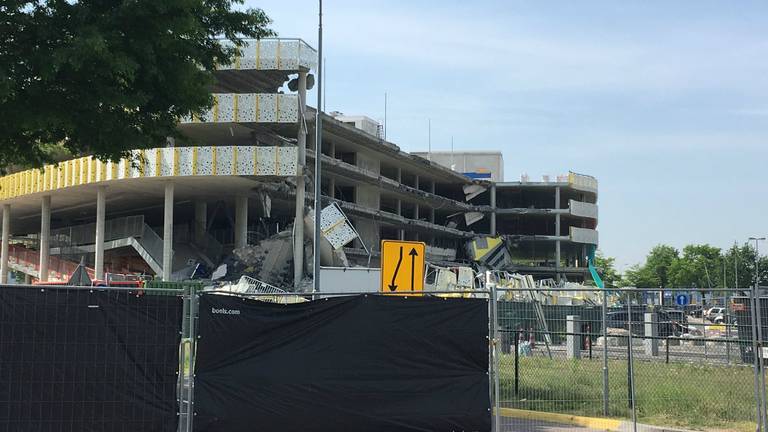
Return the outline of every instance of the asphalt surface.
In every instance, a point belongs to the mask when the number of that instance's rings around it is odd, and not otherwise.
[[[504,418],[501,422],[501,426],[500,431],[507,432],[590,432],[600,432],[600,430],[567,425],[563,425],[552,423],[523,419]]]

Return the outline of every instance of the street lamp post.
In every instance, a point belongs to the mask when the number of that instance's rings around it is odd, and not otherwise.
[[[313,263],[313,292],[320,292],[320,261],[321,221],[322,204],[321,199],[321,168],[322,146],[322,118],[321,114],[322,100],[322,85],[323,81],[322,72],[322,53],[323,45],[322,38],[323,34],[322,27],[322,0],[319,0],[318,27],[318,45],[317,94],[317,102],[315,126],[315,161],[314,184],[314,219],[313,242],[314,246]]]
[[[753,344],[753,356],[755,372],[755,389],[758,411],[757,415],[758,425],[758,431],[763,430],[768,426],[768,416],[766,413],[766,401],[765,378],[763,368],[762,370],[763,363],[762,359],[763,355],[762,319],[761,317],[759,291],[759,242],[767,239],[764,237],[751,237],[747,240],[755,242],[755,280],[752,292],[752,310],[751,317],[753,321],[752,331],[755,342]]]

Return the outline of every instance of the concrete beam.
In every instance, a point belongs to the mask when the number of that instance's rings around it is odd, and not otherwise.
[[[173,245],[173,229],[174,207],[174,182],[166,182],[164,190],[164,209],[163,232],[163,273],[162,275],[163,281],[170,281],[172,273]]]
[[[105,215],[106,193],[106,187],[101,186],[97,188],[97,198],[95,232],[95,262],[94,266],[95,274],[95,279],[104,280],[104,245]]]
[[[495,237],[497,235],[496,230],[497,230],[496,223],[496,206],[497,208],[496,199],[496,185],[492,183],[490,190],[490,206],[492,210],[490,221],[490,235]]]
[[[306,111],[306,96],[307,72],[303,70],[299,71],[298,90],[299,98],[298,96],[299,124],[297,137],[298,157],[296,187],[293,246],[294,278],[294,287],[298,288],[303,278],[304,258],[304,227],[306,188],[305,181],[307,144],[306,143],[307,134]],[[333,195],[333,188],[330,193]]]
[[[237,249],[242,248],[247,246],[248,211],[248,196],[237,196],[235,206],[235,248]]]
[[[51,203],[51,195],[42,196],[41,205],[41,223],[39,249],[39,280],[42,282],[48,281],[49,273],[50,236]]]
[[[195,201],[194,206],[194,239],[196,243],[201,245],[205,242],[207,227],[207,202],[203,201]]]
[[[3,204],[2,227],[2,243],[0,249],[0,284],[4,284],[8,282],[9,254],[10,230],[10,224],[11,208],[10,204]]]
[[[418,189],[401,183],[401,181],[393,180],[357,166],[346,163],[340,160],[323,155],[321,159],[322,167],[325,172],[330,172],[352,180],[366,182],[380,187],[384,190],[390,192],[399,196],[407,201],[415,203],[419,202],[426,203],[435,207],[464,211],[491,212],[491,206],[478,206],[458,201]],[[314,152],[307,150],[307,157],[314,160]],[[398,170],[399,175],[402,173]]]

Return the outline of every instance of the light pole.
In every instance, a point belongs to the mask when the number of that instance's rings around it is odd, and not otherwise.
[[[765,381],[762,358],[763,354],[762,319],[761,317],[759,291],[759,242],[767,239],[764,237],[751,237],[747,240],[755,242],[755,280],[752,295],[752,310],[751,317],[753,321],[752,331],[754,340],[753,347],[753,354],[755,373],[755,386],[756,398],[758,409],[757,417],[758,423],[758,431],[763,430],[767,426],[768,420],[766,413],[766,404]]]
[[[320,262],[321,220],[322,205],[321,198],[321,172],[322,144],[322,119],[321,115],[322,99],[322,25],[322,0],[319,0],[318,29],[318,42],[317,97],[315,141],[314,204],[314,222],[313,241],[314,245],[313,264],[313,292],[320,292]]]

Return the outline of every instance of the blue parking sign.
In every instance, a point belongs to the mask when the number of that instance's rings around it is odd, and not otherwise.
[[[676,297],[676,301],[677,305],[682,306],[687,306],[690,302],[690,298],[688,294],[678,294]]]

